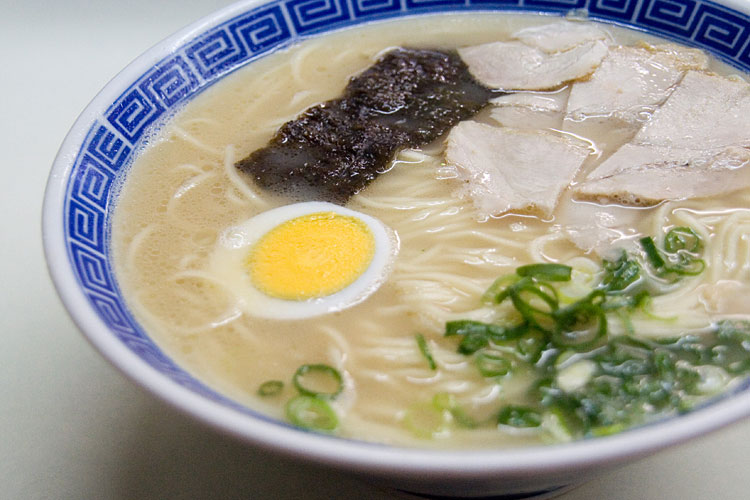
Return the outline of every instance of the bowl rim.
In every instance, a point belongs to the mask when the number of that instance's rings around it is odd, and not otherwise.
[[[501,473],[506,477],[526,478],[538,474],[591,469],[635,459],[689,439],[721,428],[750,414],[750,388],[688,414],[610,436],[561,444],[499,449],[437,449],[384,445],[312,433],[237,411],[203,397],[169,379],[139,357],[116,338],[88,302],[71,268],[65,245],[65,235],[61,217],[69,178],[74,162],[94,120],[146,70],[187,42],[217,25],[253,8],[277,1],[243,0],[209,14],[159,42],[135,59],[107,83],[80,114],[63,141],[52,167],[45,190],[42,212],[42,239],[49,275],[66,310],[89,343],[126,377],[178,410],[226,434],[268,450],[350,470],[406,477],[418,473],[439,473],[446,478],[467,479]],[[750,1],[726,0],[720,4],[740,12],[750,13]]]

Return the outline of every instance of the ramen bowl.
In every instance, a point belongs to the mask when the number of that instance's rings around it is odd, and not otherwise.
[[[249,444],[301,460],[315,462],[398,489],[429,495],[472,497],[496,495],[543,496],[561,492],[569,485],[579,483],[602,471],[722,427],[750,414],[750,384],[744,383],[693,412],[610,436],[563,444],[491,450],[435,450],[383,445],[308,432],[268,417],[212,389],[181,366],[156,343],[131,312],[119,286],[112,259],[111,236],[112,217],[117,209],[119,190],[141,148],[156,133],[164,121],[213,84],[281,48],[345,28],[409,16],[494,11],[560,16],[585,10],[590,19],[628,27],[703,49],[728,64],[750,72],[750,3],[736,1],[638,0],[605,1],[595,0],[381,0],[280,0],[268,2],[248,1],[232,5],[180,31],[143,54],[117,76],[91,102],[69,132],[53,165],[44,201],[43,236],[49,270],[62,301],[85,337],[114,365],[137,384],[192,417]]]

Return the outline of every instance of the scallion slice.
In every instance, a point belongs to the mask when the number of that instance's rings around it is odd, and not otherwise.
[[[542,422],[542,417],[540,413],[530,408],[521,406],[509,405],[501,409],[498,415],[498,424],[511,426],[521,428],[532,428],[539,427]]]
[[[517,332],[512,329],[506,329],[499,325],[489,324],[471,320],[461,320],[446,322],[445,336],[464,336],[457,350],[463,354],[471,354],[488,345],[490,340],[508,340],[520,336],[523,332]]]
[[[459,320],[455,321],[450,321],[446,323],[446,327],[445,336],[464,335],[475,333],[480,333],[489,336],[492,329],[502,329],[498,325],[494,325],[472,320]]]
[[[658,276],[675,280],[680,276],[694,276],[702,273],[705,268],[705,262],[696,255],[701,250],[702,240],[691,228],[679,227],[669,231],[665,237],[664,246],[665,257],[658,250],[652,238],[647,237],[640,240],[642,246],[651,265]]]
[[[299,367],[295,373],[292,380],[295,387],[301,395],[319,397],[317,398],[334,399],[343,389],[343,380],[339,371],[329,365],[323,364],[306,364]]]
[[[578,350],[590,348],[601,338],[607,335],[608,325],[606,315],[601,305],[596,302],[592,293],[588,300],[582,300],[556,311],[554,317],[557,322],[557,326],[552,335],[552,343],[559,347],[570,347]]]
[[[445,430],[448,424],[449,413],[446,409],[438,407],[434,401],[414,404],[405,413],[403,422],[407,429],[411,431],[415,436],[424,439],[429,439]]]
[[[531,282],[525,283],[520,282],[510,290],[510,297],[514,306],[527,323],[542,329],[546,329],[550,328],[549,319],[553,312],[559,307],[559,303],[555,289],[544,283],[535,283]]]
[[[546,281],[570,281],[571,278],[572,268],[569,266],[561,264],[549,263],[539,263],[520,266],[515,272],[522,277],[529,277]]]
[[[608,292],[621,292],[639,280],[641,268],[637,261],[630,258],[624,251],[616,261],[603,260],[603,265],[605,272],[601,287]]]
[[[317,397],[306,395],[300,395],[291,399],[287,404],[285,409],[287,417],[292,424],[306,429],[329,432],[334,430],[338,425],[338,418],[333,410],[327,402]]]
[[[677,254],[680,256],[678,265],[669,266],[669,271],[679,275],[688,276],[695,276],[701,274],[705,269],[705,263],[702,259],[691,257],[685,254]]]
[[[422,334],[417,334],[415,337],[419,349],[424,358],[426,359],[431,370],[436,370],[437,366],[432,356],[426,341]]]
[[[493,377],[497,377],[507,375],[511,369],[511,364],[509,360],[497,353],[483,351],[478,353],[475,359],[476,365],[481,375],[488,378]]]
[[[522,358],[528,362],[534,364],[540,360],[542,352],[545,348],[547,341],[546,336],[541,331],[534,329],[530,329],[525,335],[518,339],[517,345],[517,349]]]
[[[681,226],[672,229],[665,235],[664,246],[666,251],[670,253],[675,253],[682,250],[697,254],[701,250],[702,244],[702,239],[692,228]]]
[[[497,304],[502,302],[507,298],[510,287],[520,281],[521,277],[516,273],[502,276],[496,279],[492,284],[485,292],[482,297],[482,302],[486,304]]]
[[[257,390],[257,394],[263,397],[268,397],[277,395],[281,393],[285,384],[279,380],[270,380],[261,384]]]
[[[659,272],[665,268],[666,264],[655,244],[653,238],[649,237],[644,237],[639,240],[649,262],[654,269]]]
[[[432,404],[438,410],[445,410],[450,413],[456,425],[463,428],[471,429],[477,427],[478,423],[468,415],[466,413],[460,405],[458,404],[454,395],[449,393],[438,393],[433,397]]]

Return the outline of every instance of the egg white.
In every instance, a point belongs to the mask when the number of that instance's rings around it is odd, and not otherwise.
[[[399,243],[396,233],[376,218],[341,206],[325,202],[304,202],[279,207],[266,211],[224,231],[220,236],[209,262],[209,272],[236,297],[238,307],[247,314],[257,317],[272,319],[300,319],[332,313],[351,307],[363,301],[378,289],[387,278],[399,249]],[[375,248],[373,257],[368,267],[355,281],[345,288],[328,296],[304,300],[285,300],[267,295],[255,287],[245,266],[245,262],[253,245],[269,231],[288,220],[318,212],[330,212],[356,218],[366,224],[373,237]]]

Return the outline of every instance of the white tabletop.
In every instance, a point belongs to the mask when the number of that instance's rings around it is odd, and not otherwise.
[[[138,54],[178,29],[227,3],[220,0],[118,1],[113,0],[29,1],[0,0],[0,168],[2,173],[0,266],[1,270],[0,331],[0,499],[103,499],[304,498],[308,500],[336,498],[400,499],[400,495],[312,465],[288,462],[222,436],[159,402],[122,377],[89,346],[71,322],[57,298],[45,268],[40,239],[41,200],[49,168],[62,139],[80,111],[106,82]],[[566,500],[599,499],[745,499],[750,497],[750,420],[611,472],[559,498]]]

